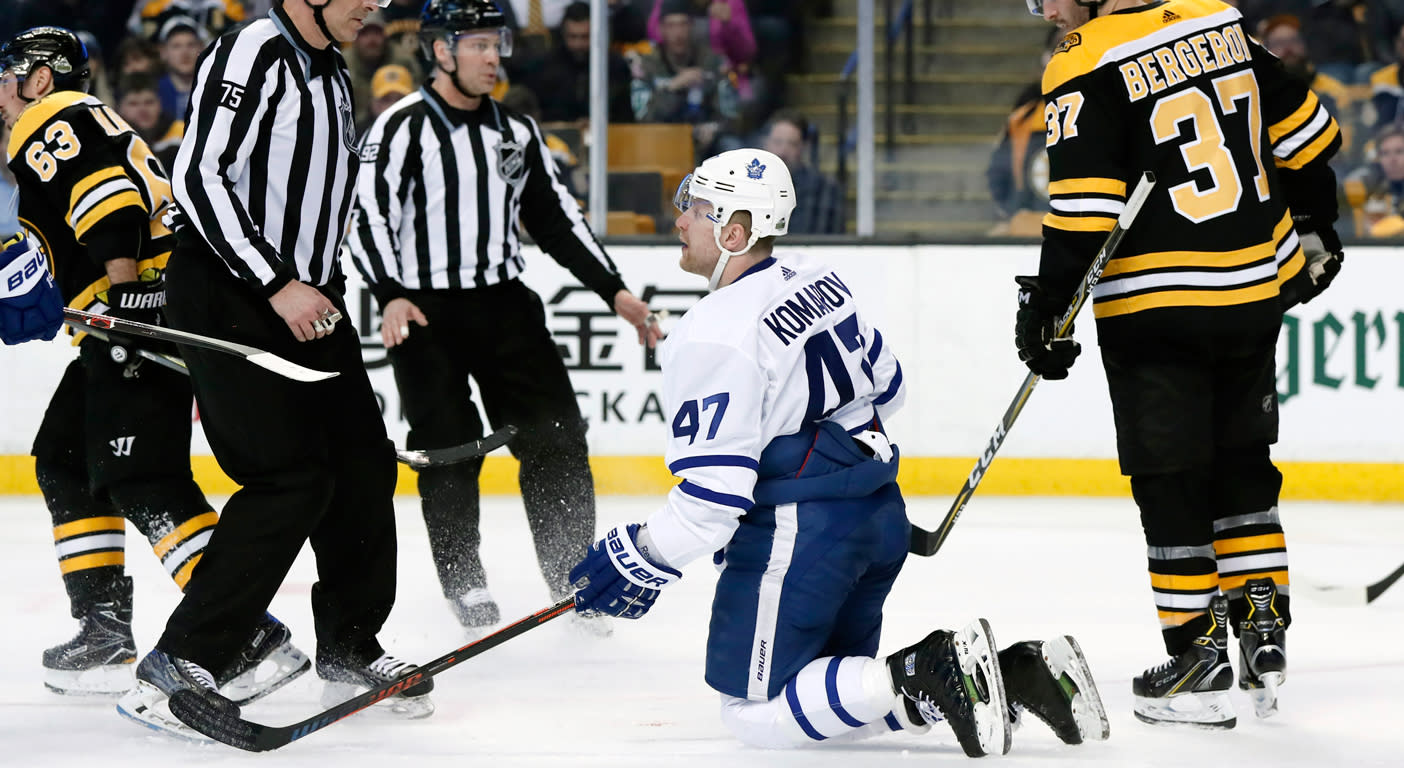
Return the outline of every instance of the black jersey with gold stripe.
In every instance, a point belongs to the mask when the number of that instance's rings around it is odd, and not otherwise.
[[[161,219],[174,203],[168,176],[147,145],[115,111],[95,98],[75,91],[59,91],[37,100],[22,112],[12,132],[8,148],[9,165],[18,180],[21,223],[38,236],[50,260],[64,300],[73,308],[99,313],[106,311],[107,278],[104,259],[115,255],[90,253],[84,238],[106,217],[135,208],[149,223],[132,243],[133,252],[119,255],[136,259],[140,280],[159,280],[174,244],[174,236]]]
[[[1052,296],[1070,296],[1122,209],[1130,188],[1144,170],[1155,172],[1158,182],[1095,289],[1094,310],[1102,342],[1133,339],[1148,329],[1212,328],[1225,331],[1266,329],[1279,323],[1278,286],[1303,267],[1292,215],[1310,218],[1317,227],[1336,220],[1335,177],[1325,163],[1341,145],[1336,123],[1307,88],[1286,75],[1278,60],[1245,33],[1239,11],[1216,0],[1163,0],[1097,17],[1067,35],[1051,58],[1043,78],[1052,211],[1045,218],[1040,277]]]

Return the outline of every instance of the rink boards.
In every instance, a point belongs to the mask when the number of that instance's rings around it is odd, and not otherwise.
[[[976,463],[1025,374],[1013,351],[1014,275],[1036,271],[1038,252],[1033,246],[810,246],[783,250],[805,250],[832,263],[901,360],[908,390],[905,410],[886,426],[904,452],[903,488],[910,495],[953,496]],[[1322,297],[1289,313],[1279,340],[1278,385],[1283,437],[1273,451],[1286,475],[1285,497],[1361,501],[1404,501],[1404,294],[1404,249],[1355,246],[1337,283]],[[548,257],[528,248],[525,281],[540,294],[587,420],[597,487],[605,494],[659,494],[675,483],[661,461],[667,422],[660,397],[662,373],[637,344],[634,331]],[[1076,328],[1085,350],[1068,381],[1040,384],[981,484],[982,494],[1123,495],[1130,491],[1116,469],[1114,431],[1090,314]],[[0,493],[36,493],[28,450],[52,390],[74,348],[59,342],[4,348],[6,375],[0,386]],[[610,251],[632,291],[671,315],[665,329],[704,294],[704,283],[677,268],[677,247],[612,247]],[[402,446],[406,427],[378,331],[373,299],[353,276],[348,303],[392,438]],[[231,491],[197,428],[194,447],[196,478],[213,494]],[[484,465],[484,492],[515,493],[515,464],[503,451]],[[401,492],[414,493],[412,473],[402,468]]]

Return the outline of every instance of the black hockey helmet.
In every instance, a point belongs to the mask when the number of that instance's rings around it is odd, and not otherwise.
[[[420,39],[426,56],[430,61],[434,60],[432,45],[435,39],[447,39],[450,44],[457,35],[478,30],[497,31],[500,37],[499,54],[504,57],[510,56],[512,49],[511,31],[506,25],[506,18],[496,3],[491,0],[426,0],[420,12]]]
[[[0,47],[0,71],[9,72],[21,81],[29,76],[40,66],[50,68],[56,90],[87,91],[90,74],[87,48],[75,33],[62,27],[42,26],[23,31]]]

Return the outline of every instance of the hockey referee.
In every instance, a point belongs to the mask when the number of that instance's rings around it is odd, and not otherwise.
[[[350,79],[336,43],[353,40],[376,0],[281,0],[267,16],[219,39],[200,59],[187,118],[188,128],[172,171],[176,199],[187,220],[167,270],[170,322],[177,328],[259,347],[312,368],[340,373],[316,385],[292,382],[233,357],[184,347],[206,435],[223,470],[242,487],[225,505],[218,529],[155,649],[138,667],[138,680],[153,704],[181,687],[215,698],[203,670],[224,669],[263,614],[306,540],[311,542],[320,579],[310,591],[317,638],[316,668],[332,695],[345,695],[347,686],[371,687],[416,669],[384,652],[376,636],[395,601],[396,545],[392,500],[396,474],[394,455],[353,333],[334,334],[335,313],[344,312],[344,277],[337,260],[358,170]],[[407,690],[398,708],[423,716],[431,711],[428,680]]]
[[[569,569],[591,543],[594,530],[594,495],[584,424],[563,360],[547,328],[541,298],[518,279],[525,266],[518,234],[519,218],[536,243],[637,329],[640,342],[654,343],[661,335],[644,302],[630,293],[558,176],[537,123],[491,99],[501,58],[511,54],[512,37],[496,4],[485,0],[428,0],[421,13],[421,42],[436,68],[432,81],[391,107],[375,121],[362,143],[362,160],[367,166],[357,186],[355,223],[347,244],[382,309],[382,331],[409,426],[408,447],[423,449],[446,447],[482,436],[483,424],[470,397],[469,375],[477,381],[488,420],[497,427],[512,423],[521,431],[508,447],[521,462],[520,485],[541,571],[555,600],[570,592]],[[497,622],[500,612],[488,592],[479,553],[478,461],[419,471],[423,512],[441,585],[459,621],[470,630]],[[596,620],[584,626],[602,633],[608,628]]]

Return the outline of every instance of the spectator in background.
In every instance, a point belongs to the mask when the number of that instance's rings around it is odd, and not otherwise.
[[[423,0],[393,0],[380,11],[385,20],[386,45],[390,56],[395,59],[413,59],[419,66],[417,71],[428,72],[432,70],[432,65],[424,54],[419,43],[420,11],[423,5]]]
[[[409,71],[412,82],[417,82],[421,72],[416,58],[395,58],[387,44],[386,21],[384,13],[377,11],[364,18],[363,24],[345,57],[352,84],[356,124],[362,128],[368,127],[371,116],[371,103],[374,99],[372,92],[372,79],[380,69],[388,65],[396,65]]]
[[[370,102],[366,120],[357,124],[358,135],[363,135],[372,121],[399,100],[415,91],[417,80],[406,66],[395,64],[391,64],[378,68],[371,79],[369,90]]]
[[[1056,27],[1051,29],[1041,56],[1037,75],[1025,87],[1016,99],[986,170],[986,176],[992,200],[1002,221],[988,234],[1035,237],[1041,236],[1043,213],[1051,209],[1047,189],[1047,155],[1045,143],[1046,128],[1041,74],[1054,54],[1061,46],[1063,35]]]
[[[631,49],[637,50],[640,55],[645,54],[653,48],[647,36],[647,14],[641,10],[634,0],[609,0],[608,12],[611,26],[610,35],[612,47],[622,54]]]
[[[1266,49],[1280,60],[1290,76],[1307,85],[1315,94],[1329,113],[1339,124],[1342,137],[1342,150],[1332,161],[1333,168],[1346,161],[1353,150],[1353,120],[1349,119],[1351,104],[1350,92],[1341,81],[1330,75],[1319,71],[1309,54],[1301,32],[1302,24],[1298,17],[1288,14],[1281,14],[1268,19],[1261,24],[1262,43]]]
[[[1368,82],[1370,73],[1392,59],[1390,34],[1381,3],[1377,0],[1324,0],[1314,3],[1309,15],[1302,17],[1306,22],[1304,30],[1311,59],[1320,71],[1347,85]]]
[[[706,157],[743,146],[736,133],[739,102],[735,89],[727,76],[725,62],[717,52],[695,43],[691,35],[690,0],[664,0],[661,13],[662,40],[658,49],[639,60],[632,87],[631,97],[635,115],[643,122],[686,123],[694,126],[694,143],[699,156]]]
[[[148,145],[166,171],[171,168],[184,133],[184,122],[163,110],[160,102],[158,80],[149,74],[137,73],[126,76],[119,81],[120,98],[117,103],[117,110],[120,116],[128,122]]]
[[[784,161],[790,173],[796,193],[796,205],[788,224],[788,234],[843,234],[845,227],[843,192],[835,182],[807,163],[810,138],[813,132],[808,120],[799,112],[792,110],[781,110],[772,115],[762,148]]]
[[[0,232],[13,233],[19,231],[20,227],[18,216],[18,190],[15,178],[6,163],[0,163]],[[4,122],[0,120],[0,147],[8,147],[10,136],[10,129]]]
[[[726,59],[731,67],[750,64],[756,55],[756,44],[746,7],[743,0],[685,0],[679,3],[666,0],[655,0],[647,28],[649,38],[658,44],[664,44],[663,16],[669,12],[687,14],[694,27],[694,38],[699,44],[703,42]],[[696,34],[705,31],[705,37]]]
[[[543,59],[524,75],[524,83],[534,91],[541,103],[540,120],[544,122],[588,122],[590,109],[590,5],[585,2],[574,2],[565,9],[556,37],[556,44]],[[608,95],[608,119],[610,123],[633,122],[634,116],[630,102],[630,72],[628,66],[619,54],[609,50],[607,54]]]
[[[198,58],[210,38],[204,27],[189,16],[173,16],[166,19],[159,29],[157,39],[159,43],[160,57],[165,71],[158,84],[162,108],[166,113],[183,120],[185,116],[195,75]]]
[[[1401,61],[1404,61],[1404,25],[1395,33],[1394,43],[1395,63],[1375,72],[1370,79],[1375,118],[1374,130],[1378,131],[1390,125],[1404,124],[1404,109],[1400,109],[1404,102],[1404,88],[1400,75]]]
[[[129,74],[140,73],[159,76],[161,72],[160,55],[159,48],[148,39],[137,37],[128,37],[118,46],[112,68],[118,81]]]
[[[139,0],[132,11],[128,26],[132,33],[148,39],[157,39],[164,24],[173,17],[185,17],[191,19],[203,29],[207,40],[217,37],[232,27],[245,21],[267,14],[269,7],[266,3],[256,17],[248,7],[249,3],[238,0]]]
[[[88,52],[90,75],[88,93],[94,96],[106,104],[113,104],[114,98],[112,78],[109,74],[105,61],[104,53],[100,43],[94,34],[86,30],[75,30],[75,33]]]
[[[1346,197],[1354,212],[1358,236],[1381,238],[1396,238],[1404,235],[1404,127],[1390,126],[1375,137],[1376,162],[1349,174],[1344,181]]]

